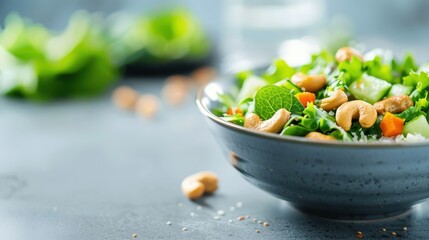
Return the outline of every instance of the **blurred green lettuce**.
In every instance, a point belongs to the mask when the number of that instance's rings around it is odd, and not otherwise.
[[[62,33],[56,34],[49,31],[44,27],[21,17],[17,14],[13,13],[6,18],[5,25],[0,34],[0,94],[16,96],[34,100],[49,100],[57,98],[74,97],[87,97],[102,93],[117,77],[117,69],[112,60],[108,49],[109,43],[103,34],[103,27],[96,21],[97,17],[86,12],[80,11],[72,15],[67,27]]]

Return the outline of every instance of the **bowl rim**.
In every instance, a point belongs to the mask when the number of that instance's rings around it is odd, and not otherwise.
[[[416,142],[373,142],[369,143],[365,142],[355,142],[333,141],[327,141],[310,139],[302,137],[296,136],[288,136],[276,134],[257,131],[249,129],[243,127],[223,120],[219,117],[215,115],[204,105],[202,101],[204,97],[205,90],[209,87],[214,83],[219,82],[219,79],[215,79],[215,81],[210,82],[201,87],[197,92],[196,99],[195,97],[196,104],[202,114],[218,124],[235,131],[240,132],[258,137],[290,143],[303,143],[312,145],[316,145],[326,147],[341,147],[368,148],[386,148],[409,147],[420,147],[429,146],[429,140],[427,140]]]

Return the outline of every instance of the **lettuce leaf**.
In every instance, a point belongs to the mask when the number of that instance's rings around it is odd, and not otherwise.
[[[403,84],[407,86],[411,86],[416,87],[419,83],[421,84],[417,87],[422,90],[427,88],[428,86],[429,88],[429,75],[428,73],[424,71],[420,71],[420,73],[416,72],[413,70],[411,70],[408,76],[404,77],[403,80]]]
[[[392,61],[392,70],[397,77],[400,78],[409,75],[411,71],[417,71],[418,67],[418,66],[416,63],[414,58],[411,53],[407,53],[401,63],[394,59]]]
[[[426,116],[427,114],[425,112],[421,111],[421,107],[417,106],[414,106],[407,109],[403,112],[399,114],[397,114],[398,117],[404,119],[406,123],[407,122],[408,122],[421,115],[422,115]]]
[[[231,122],[238,125],[243,126],[244,126],[245,118],[244,116],[240,114],[232,115],[225,114],[220,118],[223,119],[225,121]]]
[[[343,90],[346,94],[350,94],[348,87],[346,83],[346,74],[347,73],[336,70],[334,72],[327,76],[327,86],[323,91],[319,91],[317,97],[319,100],[330,96],[334,91],[339,89]]]
[[[358,79],[363,75],[364,71],[364,65],[362,61],[358,58],[354,56],[353,56],[351,60],[342,62],[338,65],[338,69],[340,72],[344,72],[344,83],[347,85],[351,84],[354,81]]]
[[[330,52],[326,51],[321,51],[320,53],[314,54],[313,53],[311,62],[300,67],[299,71],[305,74],[329,74],[331,73],[333,68],[334,68],[335,59],[333,55]]]
[[[45,27],[39,24],[33,23],[30,19],[22,18],[19,14],[15,13],[11,13],[6,17],[5,21],[5,25],[0,35],[0,45],[11,54],[17,58],[24,61],[30,61],[36,59],[44,59],[44,46],[48,40],[52,35]]]
[[[290,92],[285,88],[273,85],[269,85],[264,87],[263,87],[256,92],[254,100],[254,105],[255,107],[254,112],[263,120],[271,118],[279,109],[283,108],[289,111],[293,114],[301,114],[304,108],[297,98]]]
[[[365,62],[366,73],[369,75],[385,80],[391,83],[400,83],[400,78],[395,78],[392,74],[392,69],[390,64],[383,63],[383,60],[381,56],[376,56],[373,60]]]
[[[411,98],[415,105],[409,112],[406,111],[408,115],[418,116],[418,111],[427,112],[429,105],[428,95],[429,81],[429,76],[427,72],[422,71],[419,73],[411,70],[409,75],[403,78],[403,84],[409,86],[415,87],[415,89],[410,95]],[[408,116],[401,117],[407,120],[412,120]],[[416,112],[410,112],[415,111]]]
[[[285,127],[281,134],[286,135],[290,135],[303,136],[310,132],[315,131],[319,131],[325,134],[333,134],[334,137],[339,138],[343,140],[350,140],[350,136],[342,128],[337,125],[334,117],[330,115],[325,111],[317,107],[313,104],[309,103],[303,112],[304,116],[300,118],[295,118],[294,120],[297,124],[288,123]]]
[[[263,75],[263,77],[269,84],[273,84],[281,80],[288,79],[290,79],[293,75],[296,72],[294,68],[290,67],[283,59],[276,59]]]

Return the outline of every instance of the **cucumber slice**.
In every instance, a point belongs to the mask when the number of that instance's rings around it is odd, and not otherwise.
[[[289,80],[282,80],[278,82],[273,85],[284,87],[290,91],[295,95],[295,94],[300,93],[303,91],[297,86]]]
[[[409,122],[405,124],[404,129],[404,135],[409,134],[407,133],[415,134],[419,134],[425,137],[425,138],[429,138],[429,124],[426,119],[424,115],[421,115],[413,119]]]
[[[388,97],[395,96],[397,96],[410,95],[413,89],[414,88],[410,86],[406,86],[401,84],[393,84],[388,94]]]
[[[374,104],[385,96],[391,87],[392,85],[386,81],[375,77],[364,74],[360,79],[355,81],[349,85],[349,90],[357,99],[365,101],[369,103]]]

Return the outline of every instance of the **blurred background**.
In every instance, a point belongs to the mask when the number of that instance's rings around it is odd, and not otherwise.
[[[63,2],[56,11],[52,11],[52,6],[56,2],[51,0],[38,0],[24,3],[20,1],[1,1],[0,16],[5,16],[13,11],[55,30],[63,30],[73,12],[80,9],[85,9],[91,12],[102,12],[105,16],[118,11],[142,15],[159,12],[165,9],[183,8],[189,10],[201,23],[215,47],[216,61],[224,70],[228,71],[251,67],[253,65],[266,65],[273,56],[284,54],[291,49],[289,44],[283,42],[292,39],[299,39],[310,36],[307,41],[314,45],[314,40],[324,48],[344,44],[351,39],[364,44],[366,48],[383,47],[391,48],[398,53],[410,49],[416,53],[418,59],[424,60],[423,51],[414,51],[418,48],[424,47],[424,42],[429,33],[426,27],[429,22],[429,16],[425,13],[429,3],[423,0],[402,1],[398,0],[385,0],[377,1],[363,0],[358,4],[353,1],[329,0],[306,0],[302,1],[290,0],[244,0],[204,1],[184,0],[140,1],[118,1],[114,0],[70,1]]]
[[[0,136],[0,239],[86,239],[127,239],[143,225],[146,236],[162,236],[166,239],[177,238],[176,232],[163,230],[166,221],[178,222],[188,218],[191,207],[185,211],[178,212],[177,202],[186,202],[180,192],[180,182],[186,176],[196,171],[211,170],[219,174],[221,182],[220,194],[208,200],[219,209],[225,209],[244,198],[260,214],[281,221],[286,214],[277,208],[278,201],[248,184],[229,166],[206,126],[194,103],[194,96],[199,87],[215,77],[245,69],[267,66],[274,57],[281,56],[292,65],[307,61],[311,53],[326,48],[332,51],[350,43],[361,49],[388,48],[398,55],[410,50],[421,64],[429,59],[429,13],[429,0],[219,0],[158,0],[146,1],[124,0],[79,0],[67,1],[45,0],[0,0],[0,95]],[[194,239],[222,234],[227,239],[230,229],[216,228],[186,220],[183,226],[198,229],[204,235],[194,235]],[[294,228],[294,221],[285,220],[288,227]],[[298,226],[294,231],[312,232]],[[208,214],[205,221],[216,221]],[[279,226],[279,235],[286,229]]]

